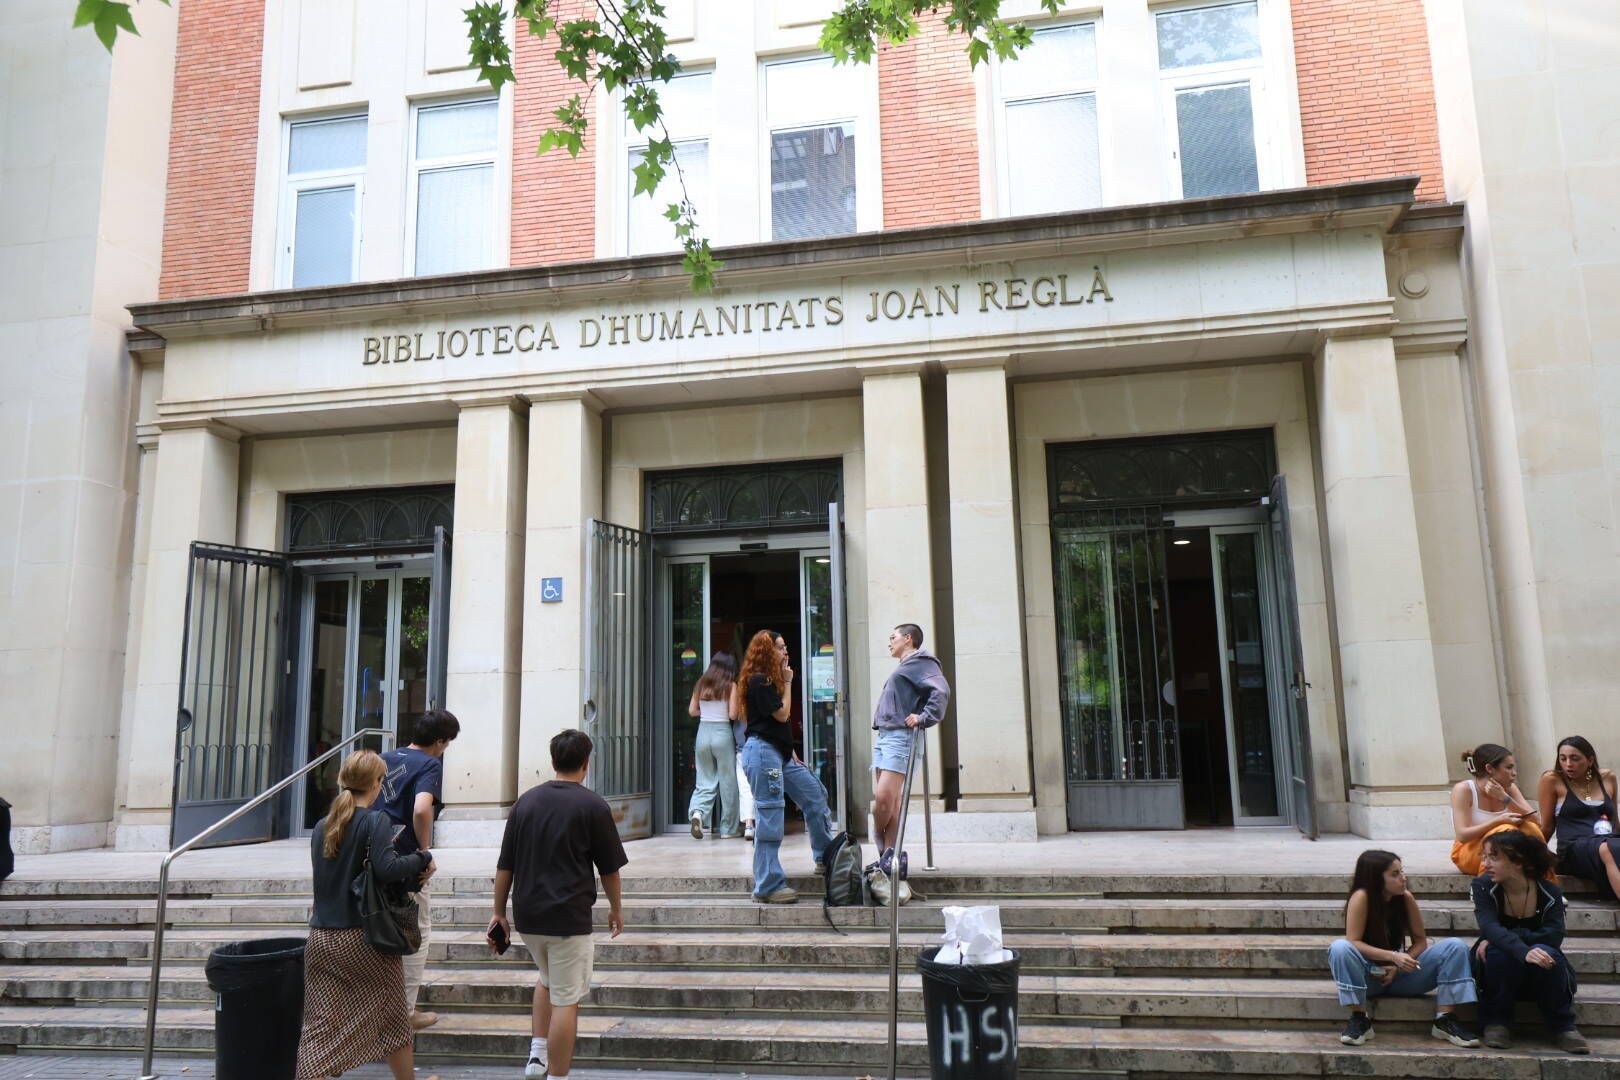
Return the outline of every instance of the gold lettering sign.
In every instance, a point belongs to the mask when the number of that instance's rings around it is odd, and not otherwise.
[[[576,319],[577,347],[582,350],[671,341],[773,333],[842,326],[846,317],[845,297],[837,293],[793,298],[686,305],[663,309],[581,315]],[[1072,307],[1113,301],[1102,267],[1093,265],[1090,275],[1061,273],[1033,277],[1007,277],[918,287],[870,290],[855,303],[856,317],[867,323],[960,317],[964,291],[980,313],[1021,311],[1033,308]],[[416,333],[376,333],[361,340],[363,366],[559,351],[563,347],[552,321],[525,321]]]

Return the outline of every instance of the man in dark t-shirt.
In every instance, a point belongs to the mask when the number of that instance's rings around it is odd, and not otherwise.
[[[610,905],[607,922],[612,938],[623,932],[620,869],[628,862],[608,803],[583,785],[593,743],[583,731],[565,730],[551,740],[550,751],[556,778],[530,789],[517,800],[507,821],[495,876],[494,913],[488,932],[510,936],[514,922],[539,970],[532,1011],[531,1046],[524,1077],[567,1077],[573,1055],[579,1003],[588,995],[593,968],[592,909],[596,900],[595,875],[599,874]],[[512,901],[512,921],[506,914],[509,893]]]
[[[449,745],[459,734],[459,720],[447,710],[429,710],[416,719],[411,744],[382,753],[386,769],[377,804],[390,818],[394,826],[394,847],[401,856],[432,848],[432,827],[443,807],[443,757]],[[426,881],[417,896],[419,926],[423,945],[403,960],[405,998],[413,1030],[421,1030],[437,1022],[437,1014],[416,1010],[416,999],[424,973],[431,928],[430,895]]]

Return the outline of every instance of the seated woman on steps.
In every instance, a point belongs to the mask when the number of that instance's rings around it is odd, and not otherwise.
[[[1557,885],[1544,880],[1553,860],[1545,845],[1519,832],[1500,832],[1485,840],[1485,872],[1472,882],[1471,892],[1481,936],[1473,950],[1480,966],[1479,985],[1480,1015],[1486,1046],[1505,1049],[1513,1045],[1510,1031],[1516,1000],[1535,999],[1547,1029],[1558,1047],[1576,1055],[1590,1052],[1586,1040],[1575,1027],[1573,999],[1577,986],[1574,971],[1560,950],[1565,934],[1565,898]]]
[[[1592,743],[1580,736],[1570,736],[1559,742],[1555,767],[1542,775],[1538,793],[1542,820],[1556,836],[1558,873],[1591,881],[1605,897],[1612,899],[1620,894],[1620,838],[1617,834],[1616,773],[1600,767]]]
[[[1454,786],[1451,797],[1455,839],[1451,853],[1452,862],[1466,875],[1473,878],[1481,872],[1481,851],[1486,838],[1502,831],[1519,831],[1541,843],[1545,842],[1544,834],[1534,819],[1539,812],[1522,794],[1516,783],[1516,764],[1511,751],[1497,744],[1484,743],[1461,757],[1471,777]]]
[[[1341,1003],[1351,1009],[1350,1019],[1339,1040],[1358,1047],[1373,1037],[1373,1026],[1366,1009],[1369,996],[1417,997],[1437,991],[1437,1012],[1430,1035],[1463,1047],[1478,1047],[1480,1038],[1455,1018],[1455,1006],[1477,1000],[1466,946],[1460,939],[1428,939],[1417,901],[1408,890],[1401,859],[1390,851],[1368,850],[1358,858],[1345,910],[1346,936],[1334,942],[1329,951],[1329,962]]]

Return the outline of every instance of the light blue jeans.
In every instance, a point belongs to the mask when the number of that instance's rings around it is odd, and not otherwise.
[[[718,793],[723,807],[717,829],[722,836],[739,835],[739,796],[736,778],[734,741],[730,722],[703,721],[697,726],[696,749],[697,782],[689,803],[688,816],[699,815],[707,826]]]
[[[779,857],[779,848],[784,835],[785,796],[792,799],[804,815],[814,860],[820,862],[832,838],[826,789],[812,771],[792,757],[785,761],[776,749],[759,737],[750,737],[741,752],[744,770],[755,799],[756,815],[753,867],[753,896],[761,899],[783,888],[787,882]]]
[[[1439,1009],[1446,1012],[1456,1005],[1474,1002],[1476,997],[1467,944],[1459,938],[1432,939],[1418,959],[1420,966],[1416,971],[1398,973],[1388,986],[1371,974],[1372,969],[1379,966],[1368,960],[1345,938],[1333,942],[1329,950],[1329,961],[1341,1005],[1364,1008],[1368,998],[1384,995],[1396,997],[1419,997],[1435,990]]]

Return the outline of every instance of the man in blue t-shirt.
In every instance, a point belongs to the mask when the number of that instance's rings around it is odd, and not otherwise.
[[[432,827],[443,807],[443,754],[461,730],[456,716],[445,710],[429,710],[417,719],[410,745],[385,752],[382,756],[387,767],[378,804],[396,826],[394,846],[401,855],[432,848]],[[423,977],[431,925],[430,898],[426,880],[417,898],[422,946],[403,959],[405,999],[414,1032],[436,1023],[437,1014],[415,1010],[416,997]]]

